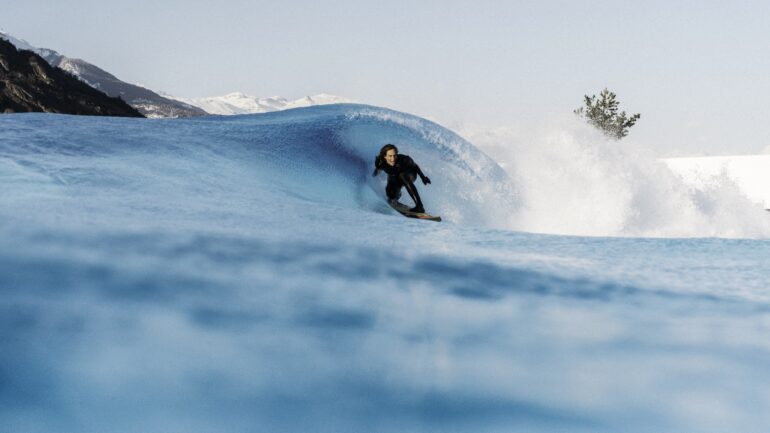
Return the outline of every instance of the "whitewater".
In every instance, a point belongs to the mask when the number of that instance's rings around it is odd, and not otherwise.
[[[770,294],[764,257],[770,254],[770,217],[728,181],[697,190],[643,150],[619,146],[579,126],[532,140],[519,140],[502,130],[463,137],[423,118],[373,106],[342,104],[250,115],[180,119],[129,119],[38,114],[0,115],[0,424],[9,432],[557,432],[761,432],[770,423]],[[394,213],[383,200],[385,176],[371,177],[375,153],[388,141],[415,159],[433,184],[418,187],[428,210],[443,217],[442,223],[411,220]]]

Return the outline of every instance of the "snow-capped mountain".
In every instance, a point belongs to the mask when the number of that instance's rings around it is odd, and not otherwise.
[[[211,114],[222,115],[231,115],[272,112],[294,108],[342,103],[351,103],[355,101],[342,97],[323,93],[294,100],[276,96],[263,98],[247,95],[239,92],[235,92],[222,96],[184,99],[166,95],[166,97],[176,99],[182,102],[196,106]]]
[[[53,66],[44,58],[29,50],[20,50],[9,41],[0,37],[0,113],[27,112],[39,112],[84,115],[144,117],[135,108],[130,106],[123,99],[111,97],[61,69]]]
[[[194,98],[182,98],[160,92],[156,92],[143,86],[124,82],[108,72],[84,60],[65,56],[52,49],[34,47],[27,42],[0,31],[0,38],[6,39],[18,48],[35,52],[53,66],[63,69],[95,88],[113,97],[118,96],[149,118],[182,117],[189,117],[209,114],[228,115],[272,112],[294,108],[341,103],[351,103],[355,101],[342,97],[323,93],[294,100],[281,97],[257,97],[235,92],[223,96]]]
[[[53,66],[58,67],[74,75],[91,86],[113,97],[118,96],[149,118],[176,117],[188,117],[208,114],[197,106],[190,105],[178,100],[164,97],[149,89],[122,81],[113,75],[92,64],[80,59],[70,58],[50,49],[35,47],[25,41],[4,33],[0,31],[0,38],[6,39],[18,48],[35,52]]]

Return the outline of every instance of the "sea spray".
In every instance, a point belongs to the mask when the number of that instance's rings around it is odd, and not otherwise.
[[[509,228],[523,231],[558,234],[598,236],[693,237],[770,237],[770,219],[761,207],[747,199],[741,190],[728,178],[704,188],[695,188],[673,172],[641,143],[628,139],[619,142],[608,139],[600,133],[576,121],[565,121],[549,130],[529,131],[514,127],[485,128],[465,125],[457,128],[458,132],[504,167],[516,185],[521,201]]]

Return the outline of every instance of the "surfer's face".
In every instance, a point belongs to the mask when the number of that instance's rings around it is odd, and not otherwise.
[[[385,156],[385,160],[390,166],[394,166],[396,162],[396,158],[397,152],[393,149],[391,149],[386,152]]]

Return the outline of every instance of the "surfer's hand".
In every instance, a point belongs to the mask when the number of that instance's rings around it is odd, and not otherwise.
[[[426,185],[431,184],[431,183],[430,179],[426,176],[423,176],[421,179],[424,185]]]

